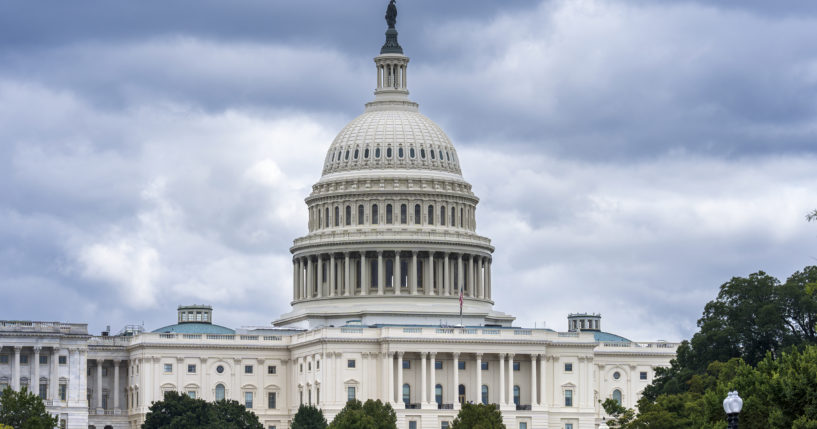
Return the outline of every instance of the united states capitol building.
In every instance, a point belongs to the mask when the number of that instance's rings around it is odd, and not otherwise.
[[[508,429],[595,429],[605,415],[599,402],[611,397],[632,408],[657,367],[669,365],[678,344],[662,342],[635,342],[602,330],[600,314],[569,314],[562,331],[515,327],[513,315],[494,310],[493,290],[510,286],[492,282],[492,241],[477,233],[476,210],[479,199],[463,176],[457,151],[442,129],[423,114],[409,97],[407,74],[409,58],[403,54],[392,18],[380,55],[375,57],[376,89],[364,112],[342,129],[327,150],[322,175],[307,198],[309,231],[292,245],[292,309],[264,328],[232,329],[215,324],[218,310],[206,305],[179,306],[172,324],[150,331],[131,326],[116,334],[90,335],[85,324],[29,321],[0,321],[0,387],[27,388],[43,397],[49,411],[60,417],[60,427],[80,429],[139,428],[152,402],[175,390],[204,400],[234,399],[248,406],[268,429],[288,429],[299,404],[315,404],[331,420],[349,399],[379,399],[393,404],[400,429],[446,429],[464,402],[498,404]]]

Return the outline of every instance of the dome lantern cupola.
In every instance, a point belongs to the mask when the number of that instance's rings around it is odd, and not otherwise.
[[[389,3],[386,14],[386,20],[389,27],[386,32],[386,41],[380,51],[380,55],[374,58],[377,71],[377,82],[375,92],[375,101],[367,104],[367,111],[378,110],[395,107],[413,111],[418,111],[418,105],[408,100],[407,77],[407,66],[410,59],[403,54],[403,50],[397,40],[397,31],[395,27],[397,12],[394,0]]]

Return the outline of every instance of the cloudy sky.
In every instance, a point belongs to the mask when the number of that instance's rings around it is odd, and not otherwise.
[[[804,221],[817,199],[817,3],[752,1],[467,1],[400,0],[397,30],[410,63],[409,90],[423,112],[441,125],[457,146],[465,175],[481,200],[477,213],[478,232],[493,239],[495,308],[517,315],[517,325],[565,329],[567,312],[601,312],[605,329],[639,340],[688,338],[705,304],[729,278],[763,270],[781,279],[817,261],[817,224]],[[216,322],[227,326],[266,325],[289,309],[291,272],[289,245],[307,230],[305,198],[319,177],[325,152],[335,134],[371,100],[376,77],[372,60],[383,43],[385,1],[39,1],[8,0],[0,8],[0,319],[87,321],[92,332],[141,322],[150,330],[174,322],[177,304],[214,304]]]

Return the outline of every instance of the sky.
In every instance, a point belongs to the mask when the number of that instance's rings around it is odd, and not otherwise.
[[[463,173],[478,197],[477,230],[496,246],[492,268],[495,309],[516,315],[516,325],[566,330],[568,312],[602,313],[602,328],[638,341],[679,340],[692,336],[704,306],[727,280],[762,270],[782,280],[817,261],[817,224],[805,221],[817,200],[817,2],[627,0],[465,1],[402,0],[398,2],[399,41],[411,60],[408,71],[409,96],[448,133],[460,155]],[[213,304],[215,323],[232,327],[265,326],[290,309],[292,240],[307,232],[306,196],[319,178],[325,153],[337,132],[373,98],[375,71],[373,60],[384,40],[386,1],[179,0],[175,2],[103,0],[7,1],[0,7],[0,319],[87,322],[92,333],[139,323],[149,330],[174,323],[178,304]]]

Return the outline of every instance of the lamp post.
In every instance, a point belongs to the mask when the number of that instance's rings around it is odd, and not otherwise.
[[[724,410],[727,415],[727,429],[738,429],[739,415],[742,409],[743,401],[738,395],[738,391],[729,391],[723,402],[723,406]]]

